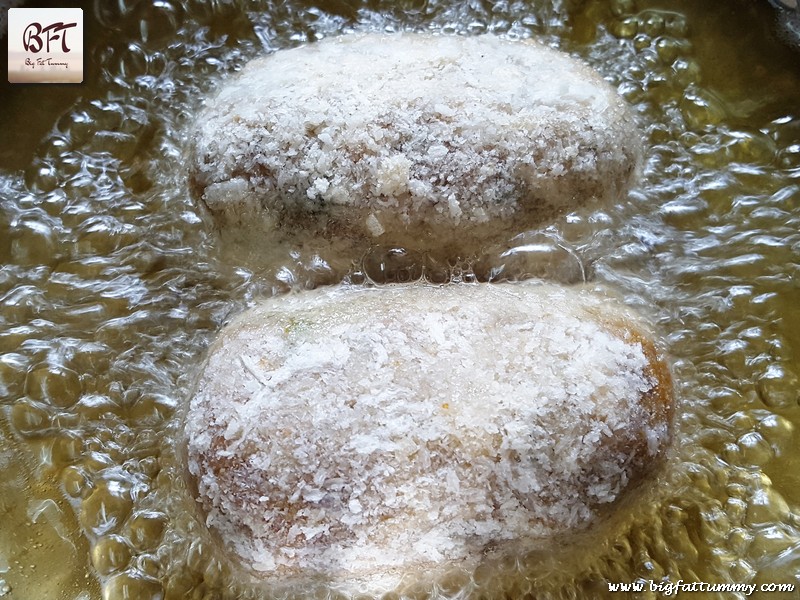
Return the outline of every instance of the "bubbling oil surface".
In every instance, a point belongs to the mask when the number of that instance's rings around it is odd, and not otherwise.
[[[800,416],[797,355],[800,350],[800,72],[795,55],[770,39],[768,9],[755,3],[623,0],[574,2],[406,0],[398,2],[328,0],[315,2],[124,0],[94,3],[89,81],[63,114],[23,104],[46,89],[7,90],[15,110],[0,117],[3,130],[25,132],[20,113],[53,125],[31,156],[13,156],[0,174],[0,397],[3,409],[0,461],[11,474],[1,485],[0,507],[5,513],[0,542],[0,593],[15,598],[113,599],[269,598],[239,575],[204,529],[187,492],[180,453],[181,415],[205,349],[225,320],[260,296],[339,282],[510,280],[538,276],[566,283],[588,280],[608,284],[656,320],[673,363],[681,407],[673,455],[645,500],[619,510],[580,552],[553,552],[474,573],[454,573],[434,593],[546,598],[604,597],[610,581],[800,582]],[[319,240],[273,250],[258,269],[225,253],[188,195],[184,161],[185,133],[206,97],[250,57],[352,30],[429,30],[446,34],[535,36],[587,60],[634,106],[648,143],[647,163],[641,186],[612,206],[578,212],[446,264],[406,249],[374,248],[359,256],[339,256]]]

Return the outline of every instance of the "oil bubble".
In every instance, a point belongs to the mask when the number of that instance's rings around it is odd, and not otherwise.
[[[76,433],[64,432],[54,439],[50,447],[49,458],[49,466],[60,469],[76,461],[81,454],[83,447],[83,441]]]
[[[76,230],[78,234],[76,249],[78,253],[86,255],[107,255],[124,246],[132,245],[140,239],[140,233],[134,226],[122,222],[118,219],[107,215],[99,215],[87,218]]]
[[[633,43],[634,47],[637,51],[641,51],[645,49],[649,48],[652,42],[652,38],[648,35],[644,33],[639,33],[633,37]]]
[[[108,468],[113,467],[117,453],[108,453],[90,450],[85,453],[85,454],[80,464],[90,473],[98,473]]]
[[[24,437],[34,437],[45,434],[50,425],[50,414],[42,405],[28,398],[24,398],[13,405],[11,409],[10,419],[12,427],[16,432]]]
[[[742,452],[742,458],[746,464],[754,466],[763,466],[772,459],[773,455],[772,449],[760,434],[756,432],[750,432],[739,437],[738,444]]]
[[[660,13],[656,11],[646,11],[639,14],[639,20],[643,31],[648,35],[654,37],[661,35],[664,31],[664,25],[665,27],[664,19]]]
[[[58,174],[53,165],[43,161],[36,161],[25,171],[25,178],[26,184],[31,191],[47,193],[56,189],[58,185]]]
[[[78,401],[82,390],[80,379],[77,373],[61,365],[46,363],[35,367],[28,372],[25,384],[25,393],[34,400],[44,402],[52,406],[64,408],[72,406]]]
[[[758,430],[767,442],[769,442],[777,456],[781,455],[784,449],[789,447],[794,434],[794,426],[791,421],[782,416],[775,414],[769,414],[762,419],[758,425]]]
[[[130,600],[162,600],[164,596],[164,591],[162,585],[156,580],[134,570],[129,571],[112,576],[102,585],[102,596],[103,600],[117,600],[121,599]]]
[[[790,533],[785,530],[785,528],[779,525],[772,525],[758,530],[754,535],[748,551],[749,557],[755,562],[765,559],[774,559],[795,545],[796,541]]]
[[[426,253],[423,257],[424,263],[423,274],[426,282],[438,284],[448,283],[451,279],[451,268],[449,264]]]
[[[89,497],[81,502],[80,521],[84,529],[98,536],[117,529],[127,517],[132,507],[132,501],[128,489],[115,480],[97,482],[96,487]]]
[[[738,555],[745,555],[749,546],[753,538],[753,534],[741,527],[732,528],[728,536],[728,544],[733,552]]]
[[[161,569],[160,563],[154,555],[148,554],[139,554],[135,560],[135,565],[136,571],[156,581],[160,573]]]
[[[663,64],[672,64],[683,51],[682,45],[676,39],[665,37],[661,37],[656,40],[655,47],[657,55]]]
[[[672,64],[673,80],[681,86],[686,87],[692,84],[698,84],[701,82],[700,73],[700,68],[697,62],[690,58],[679,58]]]
[[[755,164],[772,162],[776,157],[777,151],[773,141],[764,134],[739,131],[732,131],[727,133],[725,142],[725,146],[729,156],[729,160],[738,162]]]
[[[215,586],[224,582],[229,575],[228,571],[223,566],[220,560],[212,559],[208,563],[202,575],[204,582],[211,586]]]
[[[190,546],[187,553],[187,566],[198,573],[202,573],[204,570],[212,553],[208,543],[201,540],[195,540]]]
[[[630,103],[636,103],[641,101],[645,98],[646,93],[641,84],[637,82],[629,81],[628,82],[624,82],[618,86],[618,93]]]
[[[612,33],[617,37],[625,39],[632,38],[637,34],[639,27],[639,21],[633,17],[626,17],[613,23],[611,29]]]
[[[675,12],[670,12],[668,13],[664,13],[664,28],[666,34],[679,38],[684,38],[688,35],[689,31],[687,19],[683,14]]]
[[[722,101],[709,91],[700,89],[692,86],[685,93],[680,103],[680,107],[684,118],[689,126],[694,129],[702,129],[710,125],[718,125],[726,116],[726,111]]]
[[[533,278],[541,278],[566,283],[574,283],[585,282],[587,278],[584,264],[575,252],[561,242],[550,237],[542,235],[520,237],[516,245],[501,252],[488,254],[478,259],[473,269],[481,281],[515,281]]]
[[[12,400],[19,396],[23,391],[24,387],[25,375],[28,368],[28,359],[23,355],[16,353],[7,353],[0,356],[0,402]]]
[[[405,283],[417,281],[422,277],[423,269],[423,262],[422,257],[418,252],[400,247],[374,247],[367,252],[362,261],[363,272],[375,283]]]
[[[174,32],[183,18],[183,8],[179,3],[166,0],[162,0],[156,3],[142,2],[137,8],[136,17],[139,21],[139,28],[143,42],[152,44],[156,42],[174,37]]]
[[[746,518],[745,522],[749,525],[758,527],[768,525],[772,523],[785,521],[790,514],[790,510],[787,503],[780,493],[770,486],[759,489],[755,492],[747,508]]]
[[[766,370],[759,378],[757,382],[757,389],[759,397],[766,406],[773,408],[785,408],[796,407],[800,401],[800,388],[798,388],[798,377],[781,364],[770,364]]]
[[[151,550],[157,547],[162,537],[166,521],[166,516],[162,513],[154,511],[142,511],[133,515],[129,520],[127,524],[127,529],[128,533],[127,538],[135,549],[139,551],[144,551]]]
[[[694,226],[698,219],[705,217],[708,213],[708,203],[701,199],[693,198],[682,198],[664,203],[660,208],[659,212],[666,223],[673,226],[683,228],[689,228]]]
[[[0,303],[3,307],[7,317],[17,322],[22,323],[32,320],[36,318],[48,310],[49,304],[43,292],[34,285],[22,285],[14,288],[0,298]]]
[[[62,487],[67,496],[75,499],[86,498],[91,491],[92,485],[90,480],[83,468],[74,465],[66,467],[62,472],[61,477]]]
[[[86,419],[98,420],[107,415],[115,415],[120,416],[125,413],[123,407],[117,402],[107,395],[95,394],[88,394],[83,396],[80,401],[73,407],[77,414]]]
[[[165,582],[166,592],[165,598],[169,600],[179,600],[192,597],[189,594],[196,588],[197,584],[196,578],[189,572],[185,571],[181,571],[170,576]]]
[[[91,552],[91,558],[93,566],[100,575],[106,576],[118,571],[126,569],[131,559],[131,551],[125,539],[118,535],[107,535],[100,538],[92,545]]]
[[[128,415],[133,421],[142,425],[153,426],[169,420],[175,412],[177,405],[177,400],[163,394],[146,393],[133,402],[128,411]]]
[[[15,263],[23,265],[50,265],[58,259],[56,254],[57,244],[56,235],[51,225],[39,219],[26,217],[12,223],[10,232],[11,238],[11,258]]]
[[[635,4],[634,0],[612,0],[610,6],[611,12],[614,16],[618,17],[627,15],[631,15],[635,10]]]

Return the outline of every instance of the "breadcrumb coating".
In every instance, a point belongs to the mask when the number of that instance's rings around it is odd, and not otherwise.
[[[528,282],[515,284],[389,286],[373,289],[338,287],[267,299],[230,322],[213,345],[189,409],[186,428],[189,466],[207,522],[245,566],[271,581],[318,575],[337,581],[359,581],[391,587],[409,570],[421,573],[447,564],[474,568],[487,548],[584,530],[597,520],[597,509],[614,502],[651,470],[668,443],[673,405],[670,376],[639,319],[598,293]]]
[[[198,118],[190,164],[192,187],[221,228],[315,229],[337,236],[345,233],[382,241],[409,236],[418,243],[436,247],[466,235],[481,238],[512,229],[519,231],[589,203],[617,198],[628,189],[641,161],[641,139],[628,106],[598,74],[574,58],[533,41],[512,41],[489,35],[469,37],[406,33],[348,35],[274,53],[252,61],[223,87]]]

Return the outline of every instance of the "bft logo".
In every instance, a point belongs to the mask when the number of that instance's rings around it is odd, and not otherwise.
[[[8,10],[8,80],[12,83],[79,83],[83,81],[83,9],[63,8],[14,8]]]
[[[66,30],[77,27],[77,23],[64,23],[60,22],[44,27],[39,22],[33,22],[25,30],[23,34],[23,45],[25,50],[29,52],[36,53],[40,52],[46,43],[46,52],[50,52],[50,42],[61,39],[61,48],[63,53],[68,53],[71,51],[67,44]],[[41,35],[45,34],[44,42]]]

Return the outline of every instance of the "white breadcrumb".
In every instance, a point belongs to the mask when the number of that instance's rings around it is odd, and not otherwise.
[[[616,501],[630,484],[647,474],[668,442],[672,404],[669,375],[637,321],[607,298],[586,292],[530,283],[325,289],[266,300],[229,323],[211,349],[187,416],[188,464],[207,523],[244,564],[270,582],[298,576],[393,586],[404,571],[421,573],[444,564],[474,567],[487,548],[581,530],[596,521],[596,508]]]
[[[252,227],[261,220],[287,228],[321,227],[338,236],[344,230],[373,238],[402,232],[433,235],[433,245],[466,232],[482,235],[514,227],[518,230],[593,201],[615,198],[627,189],[641,162],[641,142],[635,119],[625,103],[597,73],[571,57],[533,41],[512,41],[492,36],[467,37],[408,34],[353,34],[279,52],[253,61],[223,87],[198,118],[190,167],[194,189],[222,228]]]

